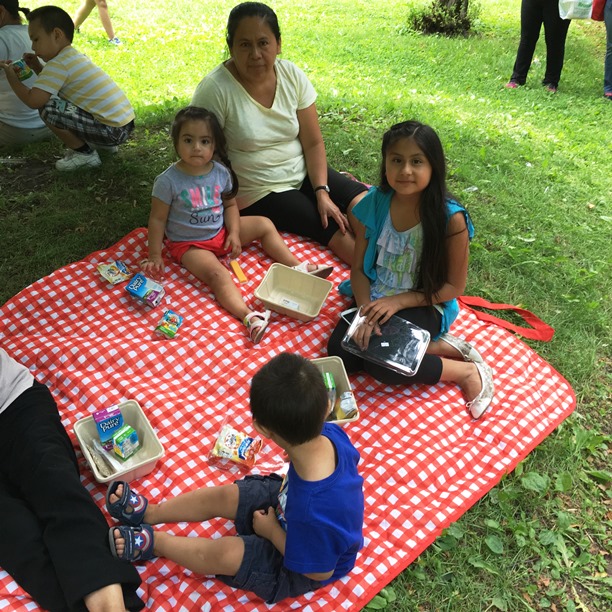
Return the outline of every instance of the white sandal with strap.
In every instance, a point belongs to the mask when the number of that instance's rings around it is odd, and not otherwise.
[[[291,268],[320,278],[326,278],[330,275],[333,270],[333,266],[329,265],[322,265],[310,264],[307,262],[303,262],[298,265]],[[313,266],[313,270],[308,270],[309,266]]]
[[[464,361],[468,362],[483,363],[484,361],[480,354],[471,344],[464,340],[448,333],[439,336],[439,340],[443,341],[459,351]]]
[[[474,362],[482,382],[482,388],[479,394],[473,400],[466,402],[466,407],[474,419],[478,419],[487,411],[491,404],[494,394],[493,372],[491,368],[483,363]]]
[[[263,337],[265,333],[271,313],[268,309],[263,312],[252,312],[246,315],[244,319],[244,323],[247,328],[251,340],[254,344],[258,344]]]

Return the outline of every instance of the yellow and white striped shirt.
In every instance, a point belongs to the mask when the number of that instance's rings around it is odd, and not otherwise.
[[[51,94],[56,95],[89,113],[100,122],[111,127],[121,127],[129,123],[135,116],[132,106],[123,92],[111,78],[100,68],[94,64],[84,55],[71,46],[67,46],[45,64],[36,81],[35,87]]]

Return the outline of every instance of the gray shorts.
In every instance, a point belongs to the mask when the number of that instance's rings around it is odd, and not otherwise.
[[[67,101],[53,96],[39,111],[42,120],[48,125],[69,131],[89,144],[101,146],[118,146],[127,140],[134,128],[134,120],[124,126],[116,127],[106,125],[97,120],[89,113]]]
[[[254,593],[269,603],[275,603],[288,597],[296,597],[319,587],[321,583],[308,579],[304,575],[286,569],[283,564],[283,557],[270,541],[254,534],[251,517],[256,510],[266,509],[271,506],[275,507],[278,502],[278,494],[283,479],[279,476],[274,474],[267,476],[252,475],[236,482],[239,489],[239,501],[235,521],[236,531],[244,542],[245,548],[244,555],[240,568],[235,576],[218,575],[217,578],[232,587]]]

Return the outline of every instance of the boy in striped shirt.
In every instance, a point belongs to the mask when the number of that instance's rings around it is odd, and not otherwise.
[[[116,150],[116,146],[126,141],[134,128],[134,111],[124,93],[107,74],[71,45],[74,33],[74,25],[71,18],[63,9],[53,6],[44,6],[29,12],[28,17],[29,25],[28,30],[34,54],[24,54],[24,60],[39,75],[34,87],[29,88],[20,82],[9,61],[0,61],[0,67],[4,69],[9,83],[18,97],[31,108],[38,109],[42,119],[69,149],[66,156],[56,162],[56,168],[61,171],[100,166],[101,161],[96,149],[101,148]],[[46,62],[43,66],[38,58]]]

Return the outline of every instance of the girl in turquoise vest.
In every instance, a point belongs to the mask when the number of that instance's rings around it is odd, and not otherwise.
[[[493,397],[492,372],[476,349],[466,342],[447,333],[458,312],[457,298],[464,292],[467,278],[469,243],[474,231],[467,211],[451,198],[446,188],[446,162],[440,139],[432,128],[416,121],[407,121],[393,126],[383,136],[380,186],[373,188],[352,210],[351,226],[355,229],[356,245],[350,280],[351,291],[364,319],[352,337],[361,348],[367,347],[371,334],[380,334],[380,325],[397,315],[429,331],[432,339],[422,363],[414,376],[409,377],[349,353],[342,348],[341,341],[348,327],[348,321],[341,318],[328,343],[328,354],[342,357],[348,372],[364,370],[385,384],[436,384],[441,381],[456,383],[461,388],[471,415],[477,419],[488,409]]]

